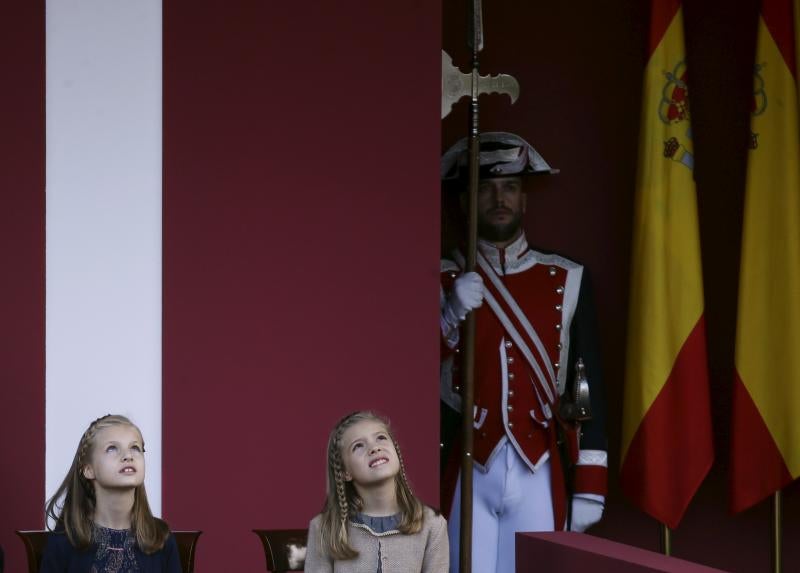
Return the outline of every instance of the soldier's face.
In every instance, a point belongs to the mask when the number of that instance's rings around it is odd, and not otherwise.
[[[526,196],[523,191],[521,177],[504,177],[480,180],[477,202],[478,220],[478,233],[481,238],[494,242],[505,242],[515,238],[520,231],[522,224],[522,218],[526,208]]]

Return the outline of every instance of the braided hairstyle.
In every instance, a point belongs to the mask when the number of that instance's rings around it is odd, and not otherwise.
[[[330,434],[327,451],[328,464],[327,483],[327,494],[322,513],[320,542],[323,549],[335,560],[347,560],[357,556],[358,552],[350,545],[347,526],[348,520],[363,508],[363,501],[358,494],[353,483],[345,479],[346,471],[344,467],[342,437],[345,431],[352,426],[363,421],[372,421],[383,425],[393,443],[399,459],[400,470],[395,478],[398,505],[401,513],[401,519],[397,529],[404,534],[416,533],[421,529],[423,520],[423,506],[419,499],[414,496],[407,478],[404,461],[398,444],[391,430],[388,420],[370,411],[358,411],[347,415],[338,422]]]
[[[55,531],[64,532],[73,546],[81,550],[87,549],[93,541],[94,515],[96,508],[96,501],[93,483],[84,476],[84,469],[91,461],[96,436],[103,429],[114,426],[125,425],[132,427],[141,435],[139,428],[124,416],[108,414],[93,421],[83,434],[79,443],[69,471],[54,495],[48,500],[45,507],[48,528]],[[162,549],[169,534],[169,529],[166,523],[152,515],[143,482],[134,490],[134,503],[131,515],[131,528],[140,549],[148,555]],[[54,527],[49,526],[51,521],[55,523]],[[144,441],[142,437],[142,447],[144,452]]]

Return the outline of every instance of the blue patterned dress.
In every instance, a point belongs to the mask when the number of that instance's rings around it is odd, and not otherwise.
[[[64,531],[56,531],[49,534],[39,573],[181,573],[180,557],[174,537],[170,535],[161,550],[149,555],[142,552],[137,546],[135,537],[130,530],[119,530],[95,526],[93,535],[94,539],[90,547],[82,551],[72,547]]]

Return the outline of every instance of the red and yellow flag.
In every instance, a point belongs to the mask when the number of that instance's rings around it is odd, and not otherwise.
[[[693,176],[693,155],[681,2],[674,0],[653,0],[650,33],[650,55],[645,72],[632,258],[631,302],[628,335],[624,405],[621,482],[624,492],[647,514],[675,529],[693,496],[714,461],[710,413],[701,264],[696,191]]]
[[[741,255],[733,405],[731,458],[731,511],[736,512],[747,508],[787,485],[800,474],[800,178],[794,28],[791,0],[763,0],[759,22],[751,123],[751,146],[748,163]]]

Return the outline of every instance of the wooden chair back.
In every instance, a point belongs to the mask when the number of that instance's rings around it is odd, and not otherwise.
[[[269,530],[253,529],[253,531],[259,538],[263,544],[266,560],[266,570],[272,573],[281,573],[297,571],[303,571],[304,567],[307,542],[307,529]]]
[[[50,532],[45,530],[19,530],[15,532],[21,539],[25,546],[28,565],[28,573],[39,573],[43,553],[47,543],[47,537]],[[202,531],[173,531],[178,548],[183,573],[194,573],[194,560],[197,541]]]
[[[39,573],[40,565],[42,557],[47,541],[48,531],[34,530],[17,530],[15,532],[21,539],[25,546],[28,565],[28,573]]]
[[[172,533],[175,538],[180,557],[181,566],[183,573],[193,573],[197,541],[202,532],[198,530],[185,530],[177,531],[173,530]]]

